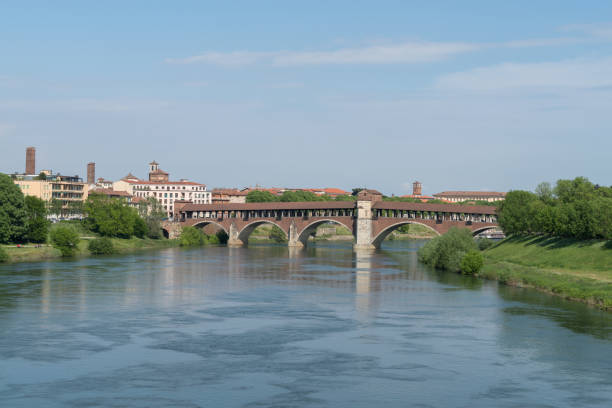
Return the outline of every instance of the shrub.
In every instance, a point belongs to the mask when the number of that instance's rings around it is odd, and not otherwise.
[[[144,238],[148,231],[148,228],[146,222],[139,216],[135,214],[134,227],[134,235],[139,238]]]
[[[460,262],[460,268],[462,273],[468,275],[472,275],[478,273],[483,266],[483,262],[484,264],[482,253],[473,250],[466,253],[463,257]]]
[[[9,259],[8,253],[6,251],[3,247],[0,247],[0,263],[7,262]]]
[[[183,227],[181,234],[179,242],[180,246],[201,246],[206,244],[206,236],[201,230],[191,226]]]
[[[481,251],[489,248],[494,245],[494,241],[490,239],[484,238],[480,238],[482,239],[478,239],[477,242],[478,247]]]
[[[470,251],[477,250],[477,246],[470,231],[465,228],[459,228],[453,227],[445,234],[431,240],[421,248],[418,252],[419,259],[423,262],[434,267],[451,271],[460,271],[460,263],[464,255]]]
[[[216,234],[214,235],[208,235],[207,238],[207,243],[215,245],[220,243],[220,241],[217,235]]]
[[[66,257],[73,256],[78,248],[78,244],[80,240],[78,233],[72,228],[65,226],[59,226],[51,230],[50,236],[52,245],[61,251],[62,255]]]
[[[158,219],[151,217],[145,219],[147,230],[146,234],[148,238],[155,239],[161,239],[163,235],[162,234],[162,230],[160,222]]]
[[[92,254],[99,255],[109,255],[115,253],[115,249],[113,244],[110,238],[106,237],[103,237],[91,240],[88,245],[88,249]]]

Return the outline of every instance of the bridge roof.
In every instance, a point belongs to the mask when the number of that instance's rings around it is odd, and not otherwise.
[[[304,210],[327,209],[355,209],[355,201],[312,201],[310,202],[273,202],[251,203],[227,203],[205,204],[187,204],[181,208],[180,212],[197,211],[233,211],[240,210],[247,211],[270,210]]]
[[[487,206],[447,204],[412,203],[408,202],[377,201],[373,203],[373,208],[376,209],[398,210],[421,211],[457,213],[482,214],[496,214],[496,206]]]

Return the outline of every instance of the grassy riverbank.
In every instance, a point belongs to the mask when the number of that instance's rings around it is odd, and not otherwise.
[[[577,300],[607,309],[612,309],[612,246],[609,242],[597,240],[584,241],[545,237],[511,237],[483,252],[485,264],[479,276],[489,279],[494,279],[509,285],[534,288],[570,299]]]
[[[12,245],[2,246],[9,255],[9,262],[33,262],[54,259],[58,259],[62,257],[61,252],[49,245],[44,244],[38,247],[32,244],[19,247]],[[172,240],[162,239],[156,240],[145,238],[143,239],[134,237],[129,239],[112,238],[113,245],[117,254],[122,254],[142,250],[158,249],[178,246],[178,240]],[[89,241],[92,237],[81,237],[78,250],[75,257],[92,256],[87,248]]]

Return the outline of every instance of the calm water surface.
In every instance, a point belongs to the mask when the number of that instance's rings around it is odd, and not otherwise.
[[[380,252],[354,255],[349,245],[322,245],[295,252],[283,247],[267,246],[233,249],[223,247],[192,250],[173,249],[126,256],[0,266],[0,407],[485,407],[612,407],[612,315],[528,290],[500,287],[493,283],[430,271],[415,260],[418,242],[388,243]]]

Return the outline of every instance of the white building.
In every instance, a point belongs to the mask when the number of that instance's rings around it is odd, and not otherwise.
[[[144,199],[151,197],[155,198],[161,205],[168,217],[172,216],[174,209],[174,202],[177,200],[186,200],[196,204],[210,204],[212,201],[211,192],[207,191],[206,185],[185,180],[175,181],[170,181],[167,173],[160,169],[156,162],[149,163],[149,180],[142,180],[130,174],[118,181],[113,183],[113,189],[117,191],[125,191],[134,197]]]

